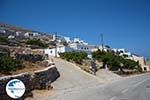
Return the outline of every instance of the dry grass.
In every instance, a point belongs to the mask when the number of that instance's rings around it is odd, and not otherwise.
[[[44,69],[45,68],[44,63],[45,62],[38,62],[34,63],[30,62],[23,62],[23,66],[25,66],[23,68],[15,71],[10,72],[9,76],[10,75],[14,75],[26,72],[32,72],[38,70]],[[8,76],[7,75],[0,73],[0,77],[4,76]]]

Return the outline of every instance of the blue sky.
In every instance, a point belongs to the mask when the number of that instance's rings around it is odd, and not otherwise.
[[[0,0],[0,22],[4,22],[10,24],[20,26],[31,29],[49,33],[53,32],[57,32],[62,35],[73,37],[79,37],[84,40],[91,44],[95,44],[97,45],[101,43],[100,38],[100,33],[103,33],[104,37],[104,43],[109,45],[113,48],[125,48],[132,52],[142,55],[146,57],[150,57],[150,44],[149,46],[150,40],[150,0]]]

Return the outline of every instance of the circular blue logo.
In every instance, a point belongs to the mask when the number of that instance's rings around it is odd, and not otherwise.
[[[6,91],[8,95],[12,98],[16,99],[22,97],[25,91],[25,87],[24,83],[20,80],[16,79],[13,79],[9,81],[6,86]]]

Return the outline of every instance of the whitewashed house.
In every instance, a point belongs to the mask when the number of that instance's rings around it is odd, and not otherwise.
[[[37,32],[33,32],[35,33],[32,33],[34,37],[41,35]]]
[[[68,43],[72,43],[71,39],[69,38],[71,37],[64,37],[64,40]]]
[[[9,34],[8,39],[14,39],[16,37],[12,35],[10,35]]]
[[[96,46],[92,45],[88,45],[80,43],[73,43],[69,44],[70,48],[72,48],[76,51],[83,51],[89,54],[91,53],[94,48],[96,48]]]
[[[136,61],[137,62],[138,61],[140,66],[142,69],[142,71],[150,71],[150,66],[147,66],[145,62],[145,58],[142,56],[138,56],[140,55],[133,54],[130,52],[129,52],[125,49],[113,49],[114,52],[119,52],[120,54],[119,53],[120,56],[127,55],[126,59],[130,59]]]
[[[5,30],[0,28],[0,33],[6,33],[6,31]]]
[[[22,33],[19,31],[18,31],[16,32],[16,36],[18,36]]]
[[[97,47],[93,45],[89,45],[85,43],[73,43],[69,45],[71,49],[72,47],[74,51],[79,51],[86,52],[88,54],[88,58],[92,58],[92,54],[90,54],[94,51],[92,50],[97,48]]]
[[[88,45],[76,43],[72,43],[70,44],[68,45],[70,46],[57,46],[57,50],[56,48],[52,48],[48,49],[50,48],[44,50],[45,54],[48,54],[50,56],[56,56],[56,54],[58,58],[59,57],[59,53],[69,52],[76,51],[82,51],[87,53],[90,58],[92,51],[92,49],[96,48],[96,47],[92,45]]]
[[[29,34],[31,33],[27,32],[23,35],[26,37],[27,37],[31,36]]]
[[[49,55],[50,56],[59,57],[59,53],[70,52],[74,51],[73,50],[73,49],[67,46],[57,46],[57,50],[56,48],[49,48],[44,50],[44,53]]]
[[[80,38],[74,38],[73,43],[77,43],[87,45],[89,44],[85,42],[84,41],[79,39]]]
[[[119,53],[120,56],[127,55],[129,57],[132,55],[131,52],[130,52],[125,49],[111,49],[115,52],[119,52],[120,54]]]
[[[150,66],[146,65],[146,62],[144,57],[142,56],[137,55],[133,54],[131,55],[133,56],[127,58],[133,60],[137,62],[138,60],[140,67],[141,65],[142,71],[150,71]]]
[[[92,49],[92,52],[96,52],[98,49],[102,51],[102,50],[106,52],[111,51],[112,51],[112,49],[106,46],[99,45],[101,46],[97,47],[96,47]]]

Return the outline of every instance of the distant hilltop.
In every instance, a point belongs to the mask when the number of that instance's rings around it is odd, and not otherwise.
[[[4,23],[0,23],[0,29],[9,30],[16,32],[18,31],[21,32],[34,32],[43,33],[41,32],[35,31],[28,29],[27,29],[17,26]]]
[[[42,47],[42,48],[46,46],[46,48],[49,43],[53,38],[53,36],[47,33],[36,31],[28,29],[27,29],[13,25],[2,23],[0,23],[0,45],[15,46],[20,46],[22,47],[27,46],[31,46],[35,48]]]
[[[19,36],[19,35],[23,37],[23,36],[27,37],[32,36],[39,36],[44,35],[48,35],[50,34],[45,34],[47,33],[37,31],[24,28],[13,25],[8,24],[4,23],[0,23],[0,35],[9,36],[9,35],[14,36]]]

